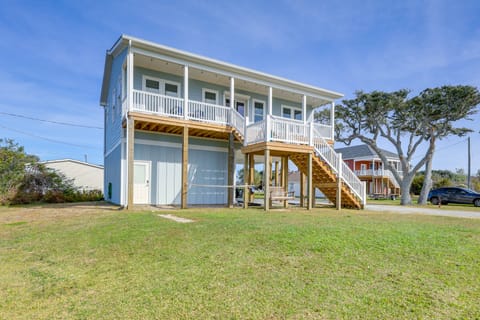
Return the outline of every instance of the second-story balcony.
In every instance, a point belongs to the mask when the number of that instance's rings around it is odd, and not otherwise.
[[[260,121],[252,123],[247,123],[246,118],[233,108],[226,106],[191,100],[185,106],[185,99],[138,90],[132,90],[132,106],[128,109],[128,98],[124,98],[123,109],[124,115],[127,110],[144,113],[156,116],[182,120],[195,121],[222,126],[227,126],[236,130],[242,137],[245,145],[261,142],[272,141],[294,144],[313,145],[315,139],[323,139],[333,141],[331,126],[312,122],[308,122],[283,118],[278,116],[266,115],[264,119]]]

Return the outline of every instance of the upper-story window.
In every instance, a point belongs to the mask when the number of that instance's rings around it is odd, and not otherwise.
[[[165,95],[175,97],[179,97],[180,89],[180,84],[176,82],[171,81],[147,76],[143,76],[143,90],[148,92]]]
[[[282,117],[297,120],[302,120],[302,111],[300,108],[296,108],[296,107],[282,105]]]
[[[265,107],[265,103],[262,101],[254,100],[254,118],[254,122],[258,122],[263,120],[264,118]]]
[[[202,90],[202,96],[203,102],[213,104],[218,104],[218,91],[213,90],[204,88]]]

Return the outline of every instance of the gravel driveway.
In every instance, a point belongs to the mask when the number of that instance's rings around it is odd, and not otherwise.
[[[430,208],[406,207],[404,206],[388,205],[384,205],[368,204],[366,207],[367,210],[396,213],[403,214],[414,214],[433,215],[454,217],[469,218],[475,218],[480,219],[480,207],[478,211],[479,212],[471,211],[449,210],[445,210]]]

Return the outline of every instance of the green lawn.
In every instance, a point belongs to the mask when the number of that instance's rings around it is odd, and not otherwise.
[[[262,210],[190,209],[171,213],[196,220],[190,224],[181,224],[158,217],[158,212],[138,212],[110,211],[97,214],[64,216],[42,220],[4,220],[0,224],[0,319],[63,319],[67,318],[94,319],[334,319],[344,318],[387,319],[421,318],[432,319],[480,319],[480,220],[425,216],[391,215],[358,211],[319,209],[309,212],[302,210],[274,210],[266,214]],[[15,209],[0,210],[0,216],[15,215]]]

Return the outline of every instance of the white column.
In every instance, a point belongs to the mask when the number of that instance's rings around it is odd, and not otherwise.
[[[190,66],[186,65],[184,67],[184,106],[183,110],[184,114],[183,113],[184,119],[186,119],[188,118],[189,96],[189,67]]]
[[[272,115],[272,111],[273,105],[272,107],[273,101],[273,91],[272,87],[269,87],[268,94],[268,115],[266,116],[270,116]]]
[[[129,51],[127,57],[127,86],[128,104],[128,108],[127,112],[133,108],[133,84],[134,60],[134,56],[132,51],[131,50],[131,39],[129,42]]]
[[[332,101],[331,106],[330,120],[331,130],[331,139],[334,140],[335,120],[335,103],[336,102]]]
[[[269,87],[268,92],[268,112],[266,116],[265,136],[265,141],[270,141],[271,125],[272,125],[271,122],[272,109],[273,97],[273,91],[272,87]]]
[[[304,125],[305,125],[307,121],[306,112],[306,95],[303,95],[302,100],[302,114]]]
[[[230,108],[235,109],[235,88],[234,90],[235,85],[235,81],[233,77],[231,77],[230,80]],[[234,125],[233,124],[233,112],[231,112],[230,120],[230,124]]]

